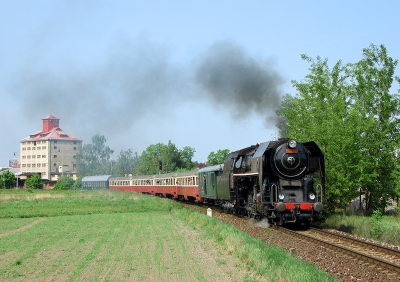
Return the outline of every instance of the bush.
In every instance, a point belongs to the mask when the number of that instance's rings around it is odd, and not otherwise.
[[[56,190],[69,190],[73,189],[74,183],[75,182],[70,175],[63,175],[59,177],[58,180],[53,189]]]
[[[1,188],[12,188],[16,186],[16,179],[14,174],[8,170],[5,170],[0,177],[0,180]]]
[[[43,189],[43,182],[40,175],[38,174],[34,174],[27,179],[25,184],[27,188],[34,189]]]

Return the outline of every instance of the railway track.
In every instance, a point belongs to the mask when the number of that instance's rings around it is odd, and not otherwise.
[[[300,259],[308,261],[316,265],[335,276],[341,281],[400,281],[400,251],[376,244],[356,239],[350,236],[341,235],[337,233],[326,231],[322,229],[310,228],[306,230],[292,230],[281,227],[260,228],[256,220],[241,216],[226,213],[214,207],[209,207],[213,209],[213,216],[238,228],[254,237],[259,238],[268,244],[276,245],[281,247]],[[200,206],[186,205],[189,207],[205,214],[208,206]]]
[[[366,242],[361,240],[346,236],[315,228],[311,228],[307,230],[295,231],[284,228],[278,228],[280,231],[297,238],[301,240],[311,241],[318,245],[349,257],[349,263],[352,263],[351,259],[355,261],[362,267],[371,267],[375,268],[376,272],[382,273],[383,277],[382,277],[385,282],[385,276],[389,279],[400,279],[400,251],[396,250],[370,242]]]

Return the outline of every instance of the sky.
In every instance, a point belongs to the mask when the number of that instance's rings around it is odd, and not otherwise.
[[[114,150],[114,160],[120,151],[129,149],[140,154],[151,144],[172,142],[180,149],[187,145],[195,149],[193,161],[205,162],[209,153],[222,149],[235,151],[255,144],[277,139],[278,134],[275,111],[285,94],[295,95],[297,90],[292,87],[291,80],[302,81],[309,72],[309,64],[301,59],[301,54],[328,59],[331,66],[341,59],[343,63],[354,63],[362,59],[362,48],[383,44],[392,58],[400,60],[399,16],[400,1],[272,1],[268,0],[240,1],[176,1],[143,1],[25,0],[0,0],[0,111],[1,127],[0,166],[8,166],[8,160],[19,155],[19,144],[22,139],[42,129],[42,119],[52,114],[60,119],[60,128],[82,140],[84,144],[91,144],[93,135],[100,134],[107,138],[107,146]],[[395,75],[400,76],[399,65]],[[400,88],[395,84],[394,93]]]

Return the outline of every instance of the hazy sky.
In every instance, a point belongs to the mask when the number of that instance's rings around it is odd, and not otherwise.
[[[120,150],[130,149],[140,154],[151,144],[173,142],[180,149],[187,145],[196,149],[194,161],[204,162],[210,152],[220,149],[236,150],[277,137],[274,112],[284,94],[296,94],[290,80],[302,80],[309,72],[307,63],[301,59],[300,54],[328,58],[331,65],[341,60],[345,63],[354,63],[362,58],[362,50],[371,44],[387,46],[389,56],[400,60],[399,17],[400,1],[178,1],[96,1],[0,0],[0,62],[1,128],[0,166],[7,166],[15,151],[19,157],[19,141],[42,128],[42,119],[52,114],[60,119],[60,128],[89,144],[95,134],[104,135],[116,158]],[[400,77],[400,66],[395,74]]]

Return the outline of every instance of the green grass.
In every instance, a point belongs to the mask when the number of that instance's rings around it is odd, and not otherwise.
[[[81,192],[39,191],[17,191],[0,192],[0,281],[42,281],[46,280],[69,281],[219,281],[223,280],[240,281],[335,281],[332,277],[307,263],[294,258],[282,250],[272,247],[225,223],[194,211],[186,209],[173,201],[131,193],[106,190]]]
[[[139,197],[140,195],[127,192],[122,192],[110,190],[84,191],[76,191],[62,192],[58,191],[34,192],[33,194],[25,190],[15,190],[15,192],[9,191],[0,194],[0,218],[19,218],[42,217],[48,217],[68,215],[81,215],[107,213],[144,212],[149,210],[156,211],[162,211],[169,210],[176,206],[172,201],[160,201],[153,197]]]
[[[326,219],[325,223],[320,226],[331,228],[343,231],[348,233],[353,234],[372,239],[374,239],[396,245],[400,245],[400,216],[374,216],[370,217],[362,216],[354,214],[349,214],[345,215],[342,213],[338,213],[333,215]]]

